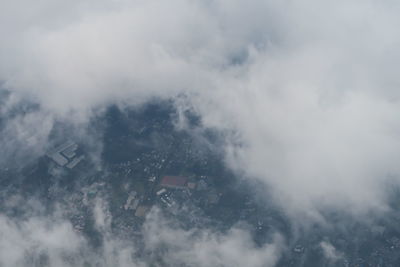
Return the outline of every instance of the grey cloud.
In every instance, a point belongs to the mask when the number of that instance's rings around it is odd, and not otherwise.
[[[23,7],[16,7],[15,1],[3,1],[1,31],[4,41],[0,47],[0,79],[9,90],[40,104],[41,109],[48,113],[84,122],[97,107],[116,102],[131,105],[142,103],[152,97],[172,98],[181,93],[186,94],[195,111],[201,115],[204,126],[235,134],[232,146],[227,139],[226,152],[227,163],[238,171],[265,183],[270,188],[276,202],[291,214],[320,219],[320,210],[327,206],[355,213],[386,209],[385,180],[399,175],[399,125],[397,117],[399,110],[398,48],[399,4],[394,1],[270,1],[174,1],[109,1],[72,3],[65,7],[63,2],[42,1],[32,9],[32,2],[21,1]],[[23,121],[18,123],[29,127],[30,123]]]
[[[343,257],[340,252],[338,252],[334,246],[328,242],[323,241],[323,242],[320,243],[320,245],[326,258],[334,262],[342,258]]]
[[[3,126],[0,133],[0,143],[3,155],[0,160],[0,166],[3,167],[7,166],[10,167],[23,167],[24,164],[28,164],[39,155],[44,154],[47,146],[48,137],[53,126],[53,116],[48,113],[42,112],[39,110],[24,112],[15,111],[16,114],[4,117]],[[22,166],[15,166],[15,164],[19,164]]]
[[[267,243],[262,246],[257,246],[252,239],[248,231],[239,227],[233,227],[226,233],[215,232],[210,229],[196,229],[184,230],[172,225],[164,218],[160,217],[160,211],[153,209],[144,226],[144,231],[145,245],[153,249],[165,249],[166,251],[163,256],[163,259],[167,265],[176,266],[184,265],[191,266],[249,266],[253,267],[262,266],[274,266],[279,259],[284,246],[283,239],[280,235],[276,234],[272,239],[271,243]]]
[[[138,254],[138,244],[137,240],[116,234],[111,228],[110,223],[112,219],[107,213],[107,203],[99,199],[95,203],[94,209],[96,224],[102,241],[100,247],[92,247],[86,236],[72,227],[69,221],[63,218],[63,207],[51,214],[43,214],[38,207],[31,209],[29,218],[12,218],[2,214],[0,218],[0,264],[6,266],[116,266],[120,267],[131,266],[231,266],[274,266],[279,258],[284,245],[282,237],[277,234],[272,238],[270,243],[258,247],[253,241],[248,230],[242,227],[234,227],[225,233],[207,228],[186,230],[178,226],[179,223],[170,218],[164,217],[159,209],[154,207],[144,222],[143,233],[143,240],[144,254]]]
[[[65,263],[65,258],[75,257],[80,248],[84,248],[84,243],[81,237],[75,234],[70,224],[63,222],[56,222],[41,218],[32,218],[27,221],[16,222],[2,215],[0,219],[0,229],[1,233],[0,244],[1,250],[0,261],[2,266],[31,266],[36,263],[40,264],[41,259],[47,256],[46,261],[52,266],[70,266]]]
[[[112,236],[110,228],[103,229],[102,235],[104,238],[101,249],[94,249],[88,242],[87,237],[76,231],[68,221],[62,218],[62,212],[60,211],[52,215],[41,215],[31,210],[31,216],[27,219],[13,219],[4,215],[0,215],[0,246],[1,250],[0,255],[0,264],[3,266],[118,266],[122,267],[127,266],[149,266],[139,259],[132,256],[136,249],[132,241],[125,240],[116,236]]]

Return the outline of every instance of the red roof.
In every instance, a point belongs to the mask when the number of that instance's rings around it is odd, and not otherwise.
[[[169,187],[185,187],[186,185],[187,179],[186,177],[178,176],[164,176],[161,181],[160,185],[162,186]]]

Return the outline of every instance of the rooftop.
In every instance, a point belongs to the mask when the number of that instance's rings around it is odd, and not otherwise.
[[[166,187],[177,188],[181,188],[186,187],[187,179],[186,177],[180,176],[164,176],[161,181],[160,185]]]

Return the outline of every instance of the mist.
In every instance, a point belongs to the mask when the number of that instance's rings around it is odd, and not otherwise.
[[[399,185],[400,132],[399,77],[400,38],[398,34],[400,5],[397,1],[352,0],[342,1],[262,1],[214,0],[202,1],[174,0],[126,1],[122,0],[82,1],[54,1],[42,0],[38,2],[3,0],[0,4],[0,86],[9,92],[1,101],[0,116],[6,118],[2,123],[0,143],[6,152],[4,158],[14,158],[19,153],[40,155],[44,150],[52,127],[57,120],[77,125],[86,125],[109,106],[138,107],[154,99],[173,100],[177,109],[189,110],[199,116],[202,128],[215,130],[225,137],[221,147],[226,165],[243,179],[262,184],[259,199],[271,200],[296,223],[305,224],[312,222],[327,223],[325,212],[332,210],[353,216],[380,215],[390,210],[388,188]],[[35,107],[19,116],[10,116],[25,103],[30,103]],[[336,259],[338,255],[328,243],[322,243],[325,253]],[[184,118],[181,118],[180,130],[185,128]],[[217,240],[228,246],[231,240]],[[233,238],[243,234],[232,231]],[[196,246],[204,247],[202,238]],[[241,249],[233,240],[236,251]],[[216,240],[203,237],[214,244]],[[26,151],[14,149],[22,146]]]

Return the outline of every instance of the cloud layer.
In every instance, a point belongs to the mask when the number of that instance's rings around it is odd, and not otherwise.
[[[277,234],[271,242],[260,246],[255,245],[248,231],[242,227],[234,227],[225,233],[214,230],[194,228],[186,230],[178,226],[178,222],[164,216],[158,208],[153,208],[143,224],[142,237],[125,237],[117,235],[110,226],[112,220],[104,202],[99,200],[94,208],[95,226],[101,240],[102,245],[96,248],[91,245],[87,236],[73,228],[70,222],[62,217],[62,211],[60,210],[54,214],[43,215],[36,210],[31,210],[31,217],[24,219],[11,218],[3,214],[0,217],[0,265],[5,266],[108,266],[117,266],[121,267],[136,266],[140,267],[151,266],[240,266],[245,265],[251,267],[274,266],[280,256],[283,245],[283,239]]]
[[[112,103],[135,105],[142,103],[153,97],[171,98],[184,93],[192,107],[201,116],[204,125],[227,133],[226,152],[227,163],[241,173],[261,181],[270,188],[276,202],[291,214],[303,214],[319,219],[319,211],[327,207],[353,212],[386,209],[385,187],[389,179],[397,181],[400,170],[397,161],[400,155],[399,128],[399,79],[396,72],[399,66],[399,4],[395,1],[334,1],[240,1],[234,0],[196,1],[178,0],[122,1],[50,1],[44,0],[34,4],[28,1],[6,1],[0,3],[0,33],[2,37],[0,48],[0,77],[4,87],[19,97],[38,103],[42,112],[51,117],[69,117],[76,121],[85,121],[97,109]],[[35,118],[25,118],[11,122],[9,132],[13,132],[20,125],[32,129]],[[28,132],[31,139],[22,134],[22,140],[41,140],[41,127],[37,134]]]

